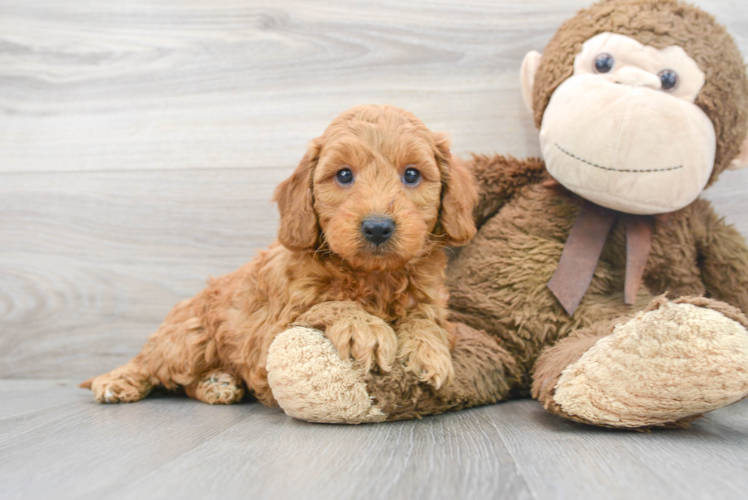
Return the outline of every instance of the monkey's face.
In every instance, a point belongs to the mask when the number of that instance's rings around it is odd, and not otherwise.
[[[672,46],[659,50],[622,35],[603,33],[588,39],[574,59],[574,73],[555,90],[544,113],[540,133],[541,148],[549,173],[568,189],[600,205],[628,213],[651,214],[672,212],[690,204],[707,184],[714,165],[716,142],[714,127],[707,116],[694,102],[705,82],[705,76],[693,59],[680,47]]]

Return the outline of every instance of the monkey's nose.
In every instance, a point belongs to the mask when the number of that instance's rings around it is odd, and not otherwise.
[[[362,223],[361,229],[366,239],[370,242],[378,246],[386,241],[390,238],[396,227],[394,221],[390,218],[382,216],[369,216]]]
[[[628,85],[634,87],[648,87],[657,90],[661,88],[661,82],[658,76],[638,68],[628,67],[624,67],[615,72],[615,82],[621,84]]]

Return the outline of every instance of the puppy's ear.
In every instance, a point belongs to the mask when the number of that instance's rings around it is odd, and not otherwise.
[[[277,202],[281,218],[278,236],[280,243],[291,250],[308,250],[313,249],[317,246],[319,238],[319,225],[313,203],[312,178],[314,169],[318,160],[320,148],[319,143],[315,140],[310,143],[306,154],[292,175],[276,188],[274,198]]]
[[[446,244],[453,246],[460,246],[469,242],[476,232],[473,215],[473,209],[479,198],[472,174],[462,163],[460,159],[450,153],[449,146],[449,138],[443,134],[435,134],[436,146],[436,159],[441,171],[442,179],[442,195],[440,217],[441,225],[446,238]]]

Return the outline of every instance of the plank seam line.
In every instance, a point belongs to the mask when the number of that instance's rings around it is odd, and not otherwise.
[[[211,435],[204,440],[174,455],[156,467],[152,469],[146,474],[140,477],[135,481],[128,481],[127,488],[134,487],[149,478],[171,463],[192,452],[213,440],[217,437],[230,430],[254,416],[254,411],[224,429],[216,433]],[[118,482],[113,485],[107,485],[107,489],[114,488],[118,497],[125,489],[118,489]],[[102,493],[101,499],[107,498]],[[261,403],[254,402],[254,404],[259,404]]]
[[[494,427],[500,437],[505,448],[512,458],[517,469],[517,473],[522,479],[525,484],[530,495],[536,500],[540,498],[537,493],[533,488],[524,471],[524,469],[518,460],[516,456],[507,443],[503,433],[500,428],[496,425],[494,421],[482,415],[480,416]]]
[[[0,447],[13,440],[38,429],[47,426],[53,427],[57,425],[65,422],[76,415],[83,413],[86,409],[86,407],[81,407],[77,409],[58,418],[58,420],[48,421],[42,423],[24,431],[13,435],[3,439],[0,443]]]

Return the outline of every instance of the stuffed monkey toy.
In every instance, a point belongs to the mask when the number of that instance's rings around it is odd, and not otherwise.
[[[606,0],[580,12],[560,27],[542,54],[528,53],[521,69],[522,93],[539,129],[543,160],[475,156],[471,163],[481,195],[475,213],[479,233],[452,261],[447,271],[454,336],[455,382],[437,390],[399,365],[388,372],[366,371],[340,356],[322,332],[301,325],[279,335],[271,346],[267,367],[271,389],[280,406],[291,416],[309,421],[357,423],[412,418],[519,397],[534,397],[549,411],[567,419],[599,426],[636,429],[684,426],[702,414],[748,396],[748,250],[742,235],[723,221],[699,195],[727,169],[748,165],[748,81],[743,60],[731,36],[708,13],[676,0]]]

